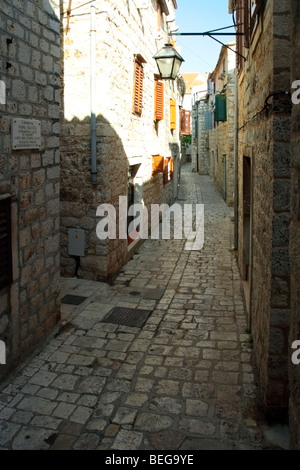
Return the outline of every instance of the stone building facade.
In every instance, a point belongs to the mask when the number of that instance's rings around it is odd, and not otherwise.
[[[207,94],[205,90],[204,96],[198,98],[193,107],[192,116],[193,127],[192,130],[193,154],[194,168],[199,174],[208,175],[210,170],[210,162],[209,139],[209,129],[212,129],[213,123],[213,118],[212,109],[209,108],[209,102]]]
[[[5,366],[0,366],[0,375],[4,376],[20,359],[24,358],[58,321],[60,315],[59,294],[59,170],[60,98],[60,17],[59,2],[54,0],[33,1],[1,0],[0,87],[0,215],[0,339],[5,346]]]
[[[195,170],[202,174],[209,174],[212,179],[215,180],[217,186],[224,199],[228,205],[232,205],[234,200],[235,172],[235,156],[234,152],[235,132],[236,92],[235,63],[234,43],[228,45],[231,49],[225,46],[222,46],[217,64],[213,72],[209,75],[207,85],[205,92],[198,92],[198,98],[193,107],[194,124],[193,129],[194,134],[193,143],[193,152],[195,156]]]
[[[299,126],[300,120],[300,102],[299,98],[300,78],[300,61],[299,57],[300,43],[300,6],[298,0],[291,0],[291,83],[298,81],[296,89],[292,88],[292,93],[297,92],[296,100],[293,105],[291,121],[291,214],[290,237],[291,285],[291,314],[289,344],[293,346],[294,342],[299,341],[296,345],[297,350],[291,346],[289,353],[291,356],[296,353],[296,361],[290,361],[289,366],[290,388],[289,414],[290,428],[290,441],[292,449],[300,450],[300,356],[299,352],[300,346],[299,342],[300,338],[300,130]]]
[[[208,113],[212,108],[214,126],[209,132],[209,146],[210,158],[209,173],[212,179],[214,179],[219,190],[228,205],[232,205],[234,198],[234,152],[236,88],[235,79],[235,54],[233,51],[236,45],[233,43],[229,45],[233,50],[229,49],[225,46],[222,47],[218,61],[216,66],[209,78],[213,91],[212,95],[208,95]]]
[[[241,25],[237,30],[245,34],[238,39],[238,52],[244,56],[245,60],[239,56],[237,62],[239,86],[238,129],[237,146],[238,158],[238,261],[241,272],[248,314],[249,327],[252,333],[255,354],[264,403],[268,412],[286,410],[289,396],[288,374],[289,350],[290,302],[290,258],[289,254],[290,194],[290,117],[291,100],[287,93],[290,89],[290,28],[291,15],[289,2],[273,1],[256,1],[236,0],[235,5],[236,22]]]
[[[176,81],[159,81],[157,66],[153,56],[169,39],[169,26],[175,18],[176,0],[159,0],[135,1],[117,0],[97,1],[84,5],[78,0],[74,0],[69,11],[69,2],[65,0],[63,4],[64,81],[63,118],[61,145],[61,270],[62,276],[78,276],[95,280],[109,280],[130,257],[139,245],[140,240],[128,237],[100,240],[95,231],[102,217],[97,216],[97,209],[104,204],[111,204],[115,207],[118,221],[120,197],[127,197],[128,206],[133,203],[139,203],[150,212],[150,204],[172,203],[176,195],[180,160],[179,117],[179,107],[182,103],[182,97],[178,94]],[[73,233],[78,234],[82,241],[79,253],[71,248]],[[126,220],[126,200],[120,211],[121,220]]]

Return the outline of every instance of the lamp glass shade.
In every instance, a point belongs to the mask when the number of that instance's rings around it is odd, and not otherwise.
[[[175,80],[178,74],[181,64],[184,60],[171,44],[166,44],[158,53],[154,55],[154,59],[156,60],[159,71],[162,79],[170,79]]]

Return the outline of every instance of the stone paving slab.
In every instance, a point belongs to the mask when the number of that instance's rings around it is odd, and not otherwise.
[[[286,430],[281,428],[279,438],[265,424],[261,413],[250,336],[247,329],[239,275],[232,246],[233,234],[232,209],[227,207],[210,179],[191,172],[188,165],[183,167],[179,191],[180,203],[203,203],[205,208],[205,243],[201,251],[186,251],[184,240],[147,240],[136,255],[123,267],[113,285],[77,279],[62,279],[62,295],[78,295],[89,297],[78,306],[63,305],[63,319],[59,329],[36,353],[10,375],[0,388],[0,449],[120,450],[238,450],[281,449],[286,447]],[[106,323],[102,320],[113,307],[126,307],[153,311],[142,328]]]

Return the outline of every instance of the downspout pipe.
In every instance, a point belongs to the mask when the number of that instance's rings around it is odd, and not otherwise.
[[[93,1],[90,6],[90,106],[91,128],[91,170],[92,184],[97,184],[97,154],[96,131],[96,12],[95,1]]]
[[[234,149],[234,174],[235,172],[234,181],[234,249],[237,250],[238,248],[238,209],[239,197],[238,176],[238,158],[239,154],[238,149],[238,134],[239,130],[238,128],[239,124],[238,119],[238,76],[236,68],[235,70],[235,126]]]

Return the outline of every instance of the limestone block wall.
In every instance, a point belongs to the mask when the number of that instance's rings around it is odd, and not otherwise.
[[[215,122],[215,126],[209,133],[210,167],[210,175],[215,181],[220,192],[228,205],[232,205],[234,200],[234,147],[235,125],[235,110],[236,90],[234,70],[235,53],[223,47],[217,64],[211,76],[212,81],[215,83],[215,93],[226,93],[226,102],[227,120],[223,122]]]
[[[160,32],[157,25],[157,1],[149,0],[147,8],[138,8],[139,2],[122,0],[106,0],[104,9],[102,1],[94,2],[96,9],[95,30],[95,49],[91,52],[91,6],[77,0],[72,2],[73,14],[67,15],[68,1],[63,1],[64,76],[61,175],[61,273],[65,276],[73,276],[76,271],[76,258],[69,253],[68,236],[70,228],[84,229],[85,235],[85,253],[81,258],[77,274],[81,277],[92,279],[107,279],[115,274],[132,254],[133,250],[128,247],[127,240],[99,240],[96,235],[96,227],[99,219],[96,215],[97,207],[104,203],[113,204],[118,212],[119,196],[128,196],[128,185],[129,171],[133,172],[134,198],[136,203],[143,203],[146,207],[155,202],[170,202],[174,197],[176,188],[173,182],[163,184],[162,174],[152,177],[152,155],[175,156],[175,168],[178,173],[180,155],[179,130],[170,131],[170,98],[178,99],[177,87],[174,82],[164,82],[164,118],[159,121],[154,121],[154,79],[158,71],[153,56],[168,40],[166,18],[163,14]],[[143,81],[142,112],[140,116],[133,113],[133,81],[135,56],[143,63]],[[93,183],[91,177],[91,86],[92,64],[94,68],[95,95],[93,101],[93,111],[96,117],[96,153],[97,181]],[[170,10],[173,2],[168,2]],[[91,59],[94,53],[93,65]]]
[[[1,86],[5,85],[5,100],[1,99],[0,110],[0,200],[11,197],[12,257],[13,282],[0,291],[0,339],[6,343],[6,366],[0,366],[0,376],[3,376],[39,342],[56,324],[60,316],[59,293],[59,194],[60,74],[60,20],[59,1],[45,0],[38,2],[31,0],[25,2],[1,0],[0,71]],[[41,130],[41,146],[33,150],[20,140],[18,149],[14,149],[16,142],[12,138],[13,121],[17,119],[24,119],[26,123],[33,121]]]
[[[291,211],[290,240],[291,280],[291,315],[289,345],[290,345],[289,352],[290,358],[296,351],[290,347],[294,341],[300,340],[300,130],[299,126],[300,120],[300,104],[293,104],[291,128],[292,132],[291,137]],[[289,364],[290,388],[289,416],[290,428],[290,443],[291,449],[300,450],[300,397],[299,393],[300,387],[300,364],[294,364],[290,359]],[[292,0],[291,3],[291,76],[291,83],[300,78],[300,62],[299,58],[300,38],[300,7],[299,2]]]
[[[246,247],[245,242],[246,232],[244,208],[246,185],[249,185],[251,194],[249,200],[251,217],[250,250],[250,321],[254,343],[254,347],[266,408],[285,408],[288,400],[288,381],[287,377],[288,357],[288,336],[290,307],[289,274],[289,194],[290,188],[289,173],[290,101],[283,93],[290,88],[289,67],[289,8],[287,3],[277,2],[267,2],[259,25],[252,39],[243,70],[239,78],[239,105],[239,132],[239,264],[242,272]],[[246,184],[244,170],[245,158],[250,162],[251,176]],[[270,96],[275,90],[284,92]]]
[[[209,146],[209,133],[207,129],[205,129],[205,112],[208,111],[208,103],[207,99],[203,99],[198,102],[197,111],[197,121],[198,128],[197,133],[198,137],[196,143],[196,149],[193,150],[197,153],[198,159],[198,172],[201,174],[209,174],[210,161]]]

